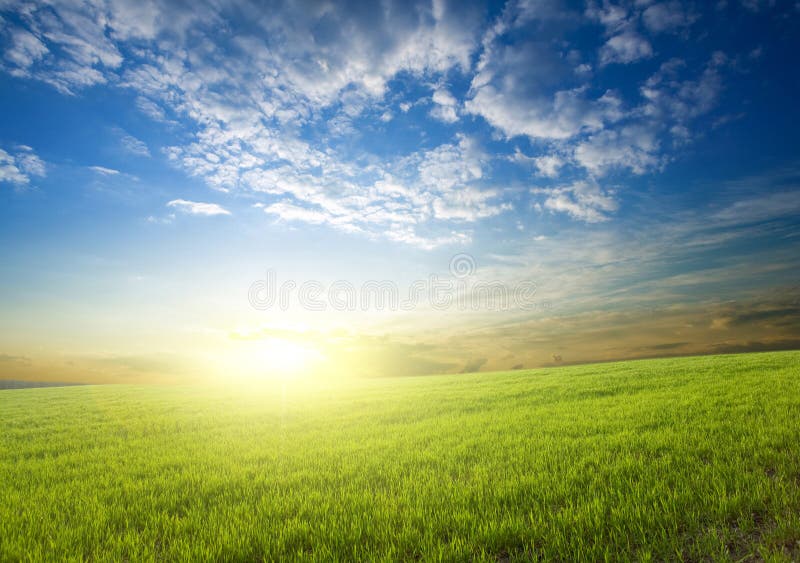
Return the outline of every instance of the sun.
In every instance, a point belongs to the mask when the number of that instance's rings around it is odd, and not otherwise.
[[[259,354],[264,364],[276,373],[297,374],[306,370],[321,356],[317,350],[308,345],[294,341],[282,339],[270,339],[260,345]]]
[[[244,343],[231,352],[231,362],[226,362],[233,371],[230,375],[251,379],[294,379],[311,375],[315,367],[324,357],[312,344],[295,340],[276,338],[268,338]]]

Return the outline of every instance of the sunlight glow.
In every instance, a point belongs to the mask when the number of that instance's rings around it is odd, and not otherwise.
[[[287,339],[269,338],[269,339],[246,342],[240,347],[231,351],[232,358],[226,363],[231,375],[248,379],[294,379],[311,375],[315,366],[325,358],[312,344]]]

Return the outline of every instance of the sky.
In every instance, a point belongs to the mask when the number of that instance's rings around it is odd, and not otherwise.
[[[800,144],[798,138],[800,2],[778,0],[575,2],[540,0],[497,2],[314,2],[30,1],[0,0],[0,378],[100,382],[238,381],[278,374],[397,375],[508,369],[671,355],[800,348]]]

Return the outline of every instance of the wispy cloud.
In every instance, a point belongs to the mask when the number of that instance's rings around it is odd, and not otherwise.
[[[131,154],[142,157],[150,157],[151,155],[149,148],[145,142],[120,129],[116,129],[116,131],[119,136],[121,146],[128,152]]]
[[[613,191],[602,189],[595,181],[579,181],[570,185],[546,189],[534,189],[533,193],[546,193],[547,196],[543,204],[546,209],[556,212],[563,212],[577,219],[591,223],[601,222],[609,219],[608,214],[616,210],[618,205],[613,196]]]
[[[0,363],[9,363],[27,365],[31,363],[30,357],[23,356],[4,354],[0,354]]]
[[[89,166],[89,169],[93,171],[98,174],[105,176],[114,176],[120,173],[118,170],[101,166]]]
[[[694,23],[699,17],[697,14],[677,0],[656,3],[649,6],[643,11],[642,16],[643,22],[648,29],[654,33],[673,32],[684,29]]]
[[[176,199],[168,202],[166,207],[174,208],[179,211],[186,214],[206,216],[225,215],[231,215],[231,213],[226,209],[217,204],[211,203],[197,202],[180,199]]]

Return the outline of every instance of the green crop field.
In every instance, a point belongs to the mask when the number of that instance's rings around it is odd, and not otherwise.
[[[0,560],[289,560],[615,560],[797,560],[800,556],[800,351],[640,361],[500,373],[362,380],[308,384],[274,383],[255,388],[135,386],[95,386],[0,391]]]

